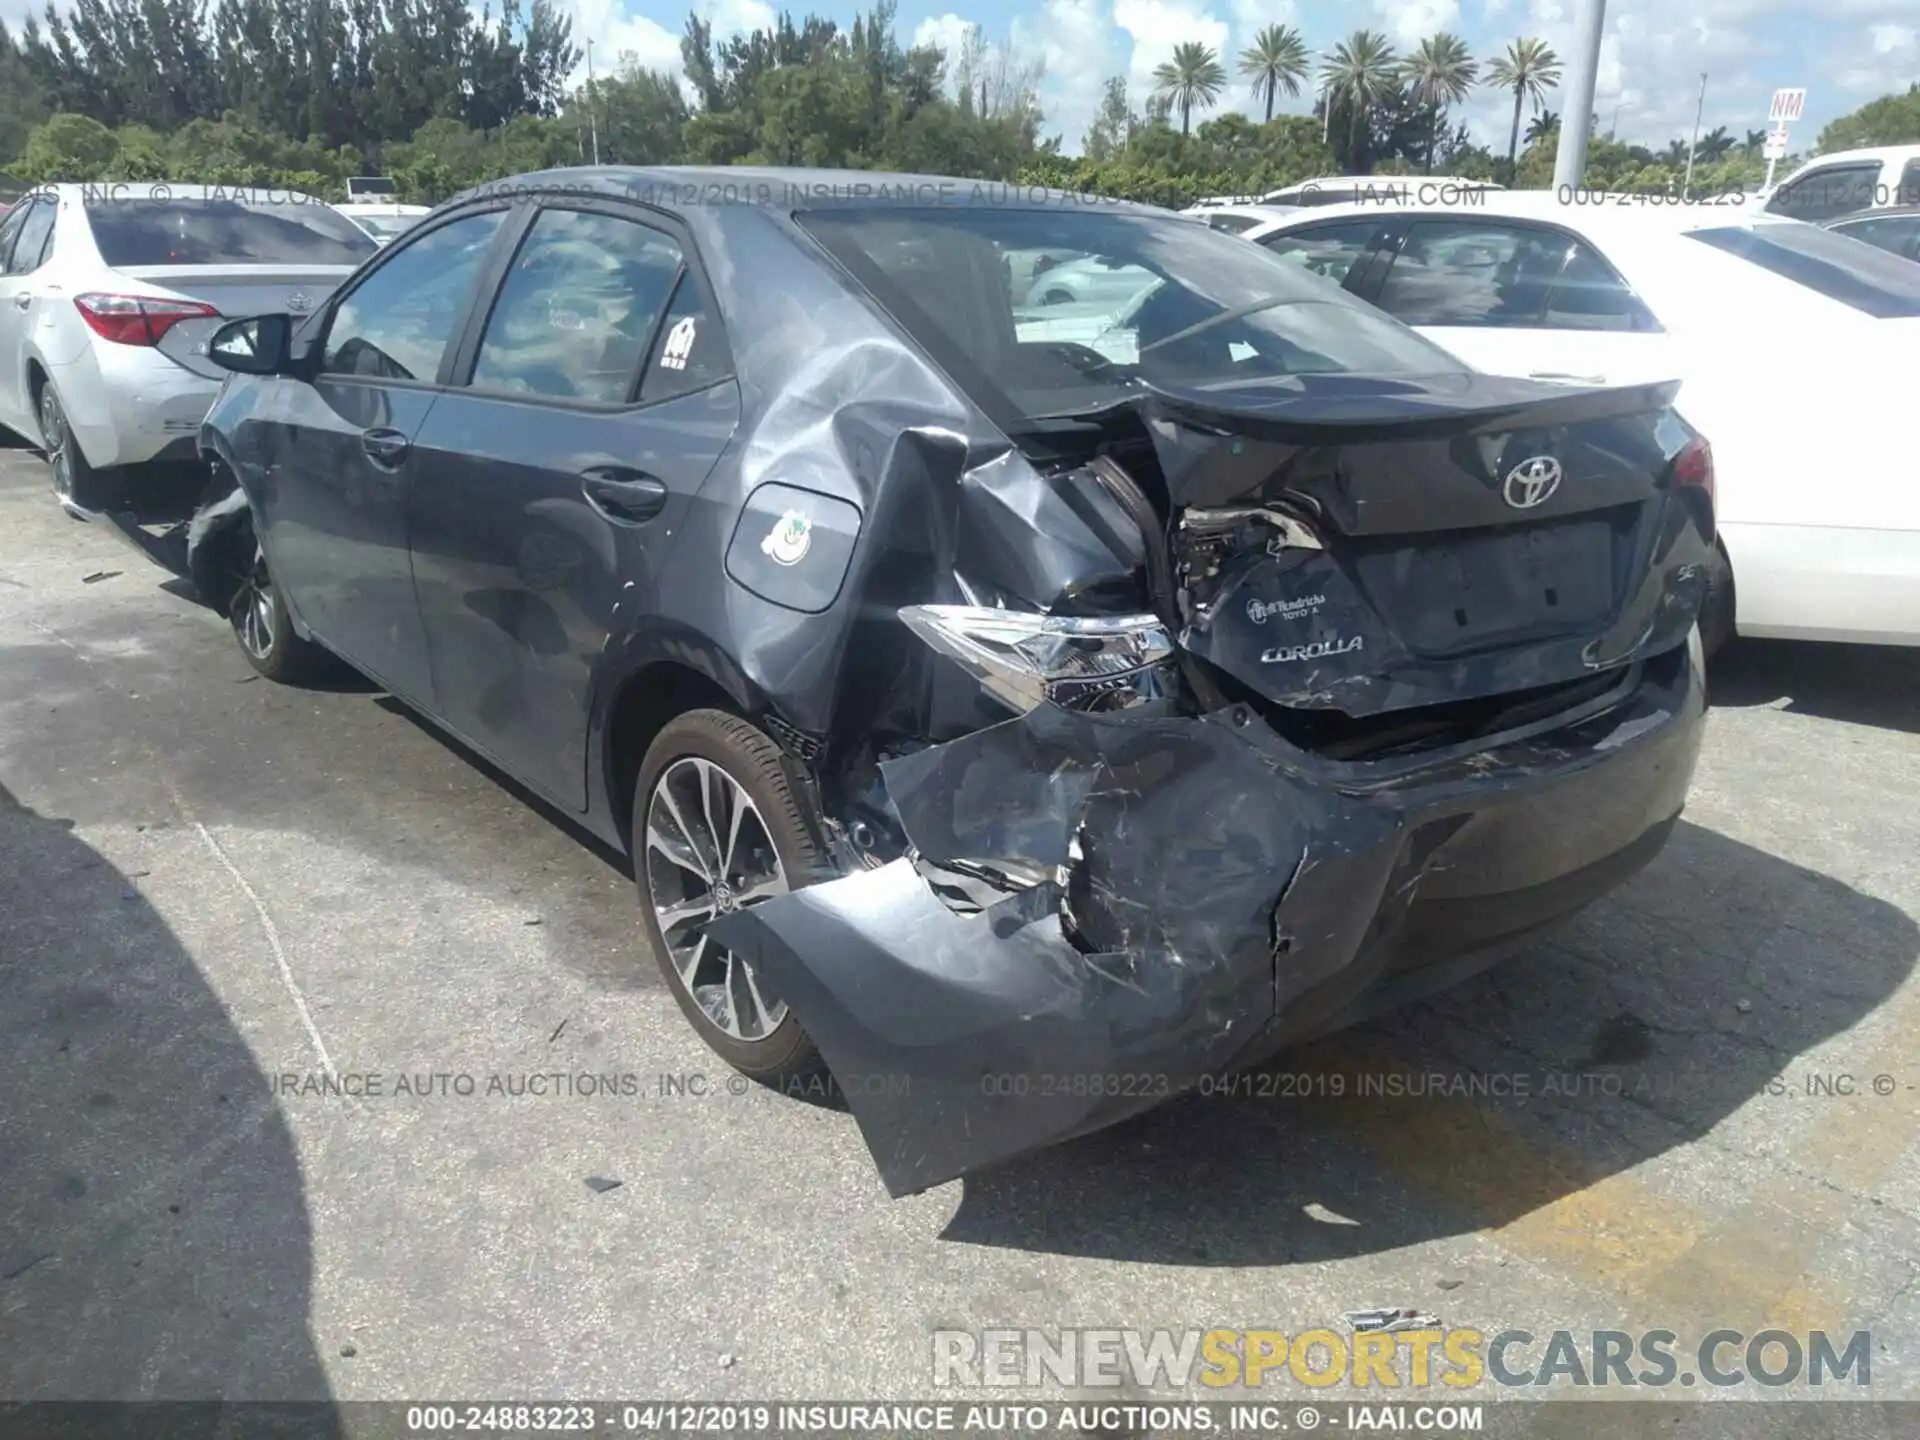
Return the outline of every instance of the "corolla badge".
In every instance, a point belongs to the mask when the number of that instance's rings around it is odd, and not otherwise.
[[[1362,650],[1364,637],[1356,635],[1346,640],[1337,639],[1301,645],[1285,646],[1267,649],[1261,655],[1262,662],[1272,664],[1324,658]]]
[[[285,297],[284,302],[287,312],[291,314],[306,314],[312,309],[313,301],[309,295],[302,291],[295,291],[290,293]]]
[[[1561,483],[1563,472],[1560,462],[1550,456],[1536,456],[1523,461],[1508,473],[1502,487],[1503,498],[1510,507],[1518,509],[1534,508],[1552,497]]]
[[[772,530],[761,543],[761,550],[778,565],[790,567],[799,563],[809,551],[811,540],[811,521],[803,511],[786,510]]]

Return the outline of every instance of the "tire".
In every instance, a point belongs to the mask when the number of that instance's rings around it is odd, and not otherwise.
[[[301,639],[295,632],[283,599],[268,572],[264,554],[249,528],[244,526],[234,538],[236,556],[252,553],[251,563],[246,566],[226,603],[227,617],[242,651],[252,668],[264,677],[279,683],[295,684],[322,671],[330,658],[320,646]]]
[[[1716,542],[1714,556],[1709,566],[1699,621],[1704,659],[1712,660],[1736,636],[1734,582],[1731,564],[1723,546]]]
[[[51,472],[55,497],[71,516],[78,519],[88,518],[82,512],[99,511],[107,507],[115,497],[116,485],[89,464],[67,421],[64,409],[52,384],[49,380],[42,385],[38,403],[42,448]]]
[[[711,897],[720,888],[722,913],[741,904],[734,893],[763,880],[766,896],[809,883],[830,870],[785,755],[765,733],[747,721],[718,709],[688,711],[665,726],[650,745],[637,776],[632,822],[634,871],[648,943],[676,1002],[707,1046],[741,1073],[766,1082],[817,1074],[823,1063],[796,1016],[739,961],[697,935],[697,922],[715,913]],[[701,838],[700,858],[711,873],[716,855],[705,816],[694,807],[703,782],[716,803],[713,826],[724,846],[732,811],[723,808],[744,794],[753,812],[742,817],[724,887],[716,887],[692,867],[668,858],[648,837],[655,830],[677,846],[684,839]],[[770,855],[778,859],[778,881],[767,881]],[[676,814],[699,834],[676,833]],[[661,912],[676,907],[684,913],[668,918]],[[664,931],[677,931],[672,947]]]

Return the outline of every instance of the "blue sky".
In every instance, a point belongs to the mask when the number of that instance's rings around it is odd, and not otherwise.
[[[1737,135],[1764,125],[1768,100],[1776,86],[1804,86],[1808,91],[1805,119],[1792,130],[1795,149],[1809,147],[1826,121],[1920,79],[1920,4],[1901,0],[1610,0],[1596,105],[1604,127],[1616,120],[1621,138],[1659,145],[1690,130],[1703,70],[1709,74],[1702,131],[1723,124]],[[1151,88],[1150,73],[1181,40],[1196,39],[1215,46],[1229,63],[1262,24],[1295,24],[1317,53],[1360,26],[1379,27],[1403,47],[1438,29],[1454,30],[1483,60],[1523,33],[1541,35],[1565,55],[1570,52],[1575,0],[1137,0],[899,0],[901,38],[950,41],[970,22],[1023,59],[1043,60],[1046,128],[1075,153],[1108,76],[1127,75],[1138,106]],[[633,51],[643,63],[676,71],[687,0],[568,0],[578,38],[592,37],[597,63],[609,68],[621,51]],[[775,10],[769,0],[696,0],[720,35],[769,22]],[[1504,149],[1512,102],[1481,90],[1461,112],[1482,142]],[[42,0],[0,0],[0,18],[13,26]],[[1237,77],[1221,106],[1255,111],[1251,95]],[[838,0],[816,6],[844,22],[855,12]],[[1305,114],[1306,97],[1281,106]]]
[[[1769,96],[1777,86],[1802,86],[1808,91],[1805,119],[1792,130],[1795,149],[1810,146],[1824,122],[1920,78],[1920,5],[1902,0],[1610,0],[1596,103],[1604,127],[1617,119],[1620,138],[1660,144],[1691,129],[1702,70],[1708,73],[1703,132],[1723,124],[1736,134],[1765,125]],[[1150,0],[967,0],[900,0],[901,37],[951,40],[970,22],[1020,57],[1044,60],[1046,127],[1075,152],[1108,75],[1127,74],[1139,105],[1150,88],[1150,73],[1179,41],[1196,39],[1215,46],[1229,62],[1262,24],[1295,24],[1316,53],[1361,25],[1382,29],[1404,48],[1440,28],[1457,32],[1482,59],[1521,34],[1541,35],[1566,56],[1572,46],[1573,0]],[[674,69],[686,7],[657,0],[574,0],[577,33],[594,37],[596,59],[633,49],[645,62]],[[1481,140],[1504,150],[1512,102],[1482,91],[1461,112]],[[719,32],[751,26],[772,16],[768,0],[700,0]],[[1221,106],[1255,111],[1251,96],[1237,79]],[[844,21],[854,12],[828,3],[818,7]],[[1282,107],[1305,114],[1305,96]]]

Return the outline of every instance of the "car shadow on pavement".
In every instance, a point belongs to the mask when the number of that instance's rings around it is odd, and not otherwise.
[[[1546,941],[1456,989],[1278,1058],[1227,1095],[1189,1096],[1125,1124],[969,1178],[943,1238],[967,1243],[1097,1258],[1188,1265],[1258,1266],[1348,1258],[1499,1227],[1706,1135],[1748,1102],[1792,1106],[1770,1090],[1807,1050],[1855,1025],[1900,989],[1920,953],[1920,929],[1896,906],[1683,820],[1654,864]]]
[[[1776,707],[1791,713],[1920,734],[1920,647],[1873,646],[1768,640],[1739,640],[1716,658],[1708,674],[1711,703],[1725,708]]]
[[[72,833],[72,822],[38,814],[0,785],[0,1117],[0,1328],[0,1400],[330,1400],[330,1385],[307,1329],[312,1264],[311,1230],[296,1147],[263,1075],[223,1004],[138,885]],[[301,1412],[299,1435],[337,1435],[329,1410]]]

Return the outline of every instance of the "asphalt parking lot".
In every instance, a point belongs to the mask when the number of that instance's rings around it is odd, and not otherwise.
[[[1345,1310],[1406,1305],[1479,1329],[1872,1330],[1875,1393],[1920,1396],[1920,651],[1739,646],[1714,676],[1715,708],[1690,810],[1660,860],[1559,937],[1460,989],[1285,1059],[1262,1095],[1187,1099],[1111,1131],[905,1201],[888,1200],[845,1109],[756,1089],[738,1096],[687,1027],[644,956],[630,880],[610,856],[366,685],[295,691],[254,678],[220,618],[106,530],[58,511],[36,455],[0,449],[0,1217],[0,1396],[836,1398],[928,1395],[934,1329],[1337,1326]],[[1501,1094],[1358,1095],[1367,1076],[1508,1077]],[[635,1076],[632,1094],[503,1093],[533,1074]],[[305,1078],[329,1071],[384,1080],[359,1100],[303,1093]],[[698,1074],[709,1092],[663,1094],[661,1077]]]

